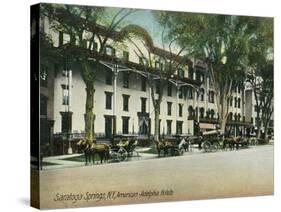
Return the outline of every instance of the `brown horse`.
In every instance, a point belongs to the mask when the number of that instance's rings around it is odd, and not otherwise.
[[[232,137],[228,137],[230,138],[225,138],[223,141],[223,149],[226,150],[227,150],[227,148],[231,150],[234,150],[235,144],[234,138]]]
[[[164,141],[155,141],[156,148],[158,153],[158,157],[160,157],[161,150],[163,150],[164,154],[164,156],[165,158],[168,154],[169,148],[171,151],[172,156],[173,154],[173,146],[172,142],[166,140]]]
[[[78,149],[79,150],[83,152],[85,157],[85,165],[89,165],[87,164],[91,162],[91,152],[90,148],[91,146],[88,140],[84,139],[82,139],[78,141],[76,145],[77,145]]]
[[[109,145],[102,143],[103,144],[98,144],[94,142],[93,142],[91,146],[91,152],[93,164],[94,164],[95,158],[94,160],[95,154],[98,154],[100,158],[100,163],[102,163],[108,161],[109,157],[109,153],[110,149]]]
[[[95,154],[98,154],[100,158],[100,162],[102,163],[108,160],[109,156],[109,149],[110,149],[109,145],[105,144],[97,144],[95,139],[91,142],[87,139],[81,139],[81,140],[77,142],[77,144],[78,148],[82,150],[84,152],[85,158],[85,165],[89,165],[87,164],[91,162],[91,158],[94,165],[95,161]]]
[[[246,139],[244,139],[240,136],[235,136],[237,137],[233,137],[225,138],[223,142],[223,148],[226,149],[227,149],[227,147],[231,150],[233,150],[235,147],[237,151],[239,148],[239,146],[246,147],[244,146],[248,146],[248,140]]]

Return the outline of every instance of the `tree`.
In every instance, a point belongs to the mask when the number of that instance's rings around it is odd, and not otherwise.
[[[151,97],[154,110],[154,141],[159,141],[160,135],[160,120],[159,122],[160,108],[163,97],[164,89],[170,79],[178,75],[174,76],[174,75],[182,65],[187,64],[187,57],[180,55],[185,51],[185,47],[180,48],[176,53],[171,52],[177,39],[175,39],[168,41],[164,41],[164,29],[162,35],[162,50],[154,46],[153,41],[148,32],[143,28],[139,26],[135,25],[129,25],[122,30],[129,36],[125,37],[133,44],[135,48],[134,53],[139,57],[144,71],[145,71],[148,85],[151,90]],[[135,42],[136,39],[140,39],[141,46]],[[154,62],[158,62],[160,67],[155,67]],[[165,46],[167,46],[168,50],[165,50]],[[145,48],[141,48],[142,45]]]
[[[221,131],[224,133],[229,110],[229,101],[231,97],[233,87],[244,81],[245,77],[245,71],[247,63],[247,55],[249,50],[249,46],[251,38],[254,35],[258,19],[253,17],[230,16],[222,15],[199,14],[168,12],[162,12],[157,17],[159,22],[164,25],[169,29],[169,37],[178,39],[178,45],[187,47],[190,55],[200,59],[207,64],[209,75],[214,88],[216,99],[216,103],[218,112]]]
[[[57,48],[53,47],[53,53],[58,61],[62,64],[66,59],[69,67],[72,64],[79,64],[81,75],[86,87],[85,119],[85,138],[91,142],[93,138],[94,101],[95,83],[96,74],[97,70],[103,68],[99,61],[105,53],[105,49],[110,40],[116,41],[120,40],[123,33],[118,33],[116,32],[120,27],[125,18],[136,11],[132,9],[120,9],[118,10],[108,18],[104,15],[108,13],[104,7],[96,7],[72,5],[42,4],[42,12],[43,16],[48,18],[51,24],[51,27],[57,31],[68,34],[70,37],[70,41],[66,44],[62,45]],[[94,48],[95,40],[98,40],[99,45],[98,49]]]
[[[262,122],[266,130],[273,110],[272,102],[273,98],[273,22],[271,18],[265,18],[261,19],[256,32],[256,35],[252,37],[251,42],[249,54],[249,64],[250,70],[248,73],[247,80],[250,84],[253,91],[255,102],[255,109],[257,114],[256,119],[257,134],[257,138],[260,138],[261,134],[261,130]]]
[[[273,69],[273,64],[271,63],[267,64],[263,70],[262,75],[263,80],[262,85],[260,96],[260,100],[262,103],[262,119],[265,135],[264,133],[264,138],[267,138],[268,136],[268,131],[269,123],[271,119],[273,112],[273,101],[274,93],[273,89],[274,89]]]

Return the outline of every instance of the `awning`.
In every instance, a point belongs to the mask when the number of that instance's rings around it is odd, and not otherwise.
[[[216,125],[215,124],[207,123],[201,123],[199,125],[201,130],[202,129],[216,129]]]

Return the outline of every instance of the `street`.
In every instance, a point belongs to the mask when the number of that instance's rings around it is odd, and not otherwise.
[[[44,208],[54,207],[58,208],[65,207],[73,207],[97,205],[149,202],[202,199],[245,196],[266,195],[273,194],[273,186],[274,182],[273,173],[273,145],[267,145],[252,147],[236,151],[223,151],[212,153],[206,153],[180,156],[147,160],[143,160],[120,163],[113,163],[102,165],[77,167],[73,168],[46,170],[40,171],[41,201],[41,207]],[[110,191],[119,192],[121,196],[107,196]],[[74,200],[75,194],[78,199]]]

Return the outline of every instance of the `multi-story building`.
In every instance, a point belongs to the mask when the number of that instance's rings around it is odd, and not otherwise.
[[[128,42],[120,47],[111,40],[106,48],[100,67],[96,73],[94,103],[94,116],[93,129],[96,137],[108,139],[114,134],[137,134],[141,137],[146,137],[154,134],[154,110],[151,98],[151,89],[147,82],[147,72],[143,68],[143,58],[136,54],[136,47]],[[218,124],[218,117],[215,94],[208,73],[206,65],[199,60],[190,59],[171,75],[163,91],[163,98],[160,109],[160,135],[179,134],[194,134],[194,128],[195,122],[199,122],[201,130],[215,129]],[[74,64],[70,67],[41,60],[40,73],[41,73],[40,96],[41,132],[42,140],[53,142],[53,136],[65,132],[71,132],[75,134],[83,134],[85,127],[84,120],[86,96],[85,85],[80,73],[79,66]],[[246,98],[246,90],[241,87],[235,87],[230,102],[230,111],[227,125],[233,134],[244,134],[246,128],[253,127],[248,116],[252,117],[252,110],[250,115],[246,112],[246,105],[252,105],[252,98]],[[47,19],[43,19],[41,26],[43,31],[52,38],[54,47],[59,47],[70,41],[69,35],[56,31],[50,27]],[[151,50],[153,57],[153,70],[162,70],[165,66],[159,58],[169,52],[152,45]],[[156,98],[158,93],[157,80],[157,74],[153,73],[155,77],[155,86]],[[136,39],[135,43],[146,52],[143,43]],[[96,41],[92,48],[98,49],[99,45]]]

